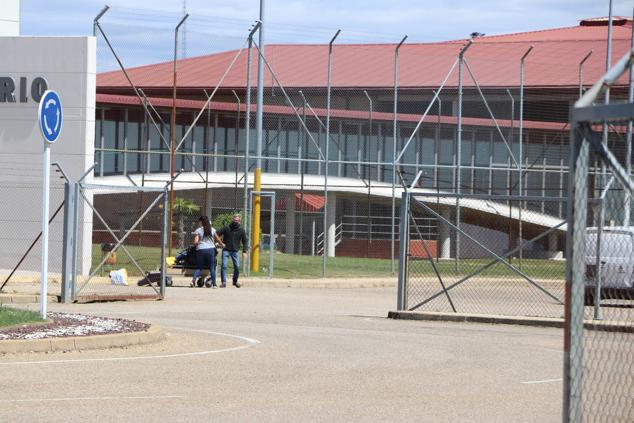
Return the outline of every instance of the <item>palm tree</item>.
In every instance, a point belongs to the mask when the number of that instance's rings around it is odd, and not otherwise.
[[[178,249],[185,249],[185,216],[190,216],[200,211],[200,206],[199,206],[193,202],[183,198],[178,197],[174,198],[173,207],[173,211],[174,215],[178,218]]]

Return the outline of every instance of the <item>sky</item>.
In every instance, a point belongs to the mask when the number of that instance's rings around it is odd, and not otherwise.
[[[387,0],[266,0],[267,43],[327,43],[338,28],[343,30],[337,42],[366,43],[398,42],[404,35],[408,35],[408,42],[428,42],[466,38],[475,31],[489,35],[577,25],[580,19],[608,15],[609,0]],[[173,29],[182,14],[183,0],[135,0],[132,9],[130,0],[21,0],[21,35],[88,35],[92,33],[92,20],[106,3],[112,7],[101,21],[104,32],[115,48],[130,65],[169,60],[173,43]],[[187,21],[185,43],[181,50],[188,56],[214,52],[241,47],[252,22],[259,17],[259,0],[186,0],[186,8],[190,16]],[[98,71],[116,67],[102,38],[99,42]],[[634,0],[613,0],[613,15],[632,16]]]

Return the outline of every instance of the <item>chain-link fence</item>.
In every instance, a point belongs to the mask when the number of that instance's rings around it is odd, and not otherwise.
[[[632,261],[634,249],[634,232],[630,220],[634,187],[631,176],[633,102],[631,94],[628,102],[609,102],[609,88],[631,67],[634,51],[626,55],[577,102],[572,114],[571,160],[567,252],[567,311],[566,316],[564,421],[596,421],[627,422],[633,421],[634,375],[631,364],[634,359],[634,265]]]
[[[164,186],[113,186],[85,183],[79,183],[77,191],[77,206],[89,210],[90,225],[80,217],[76,222],[76,228],[92,227],[90,251],[76,249],[77,261],[90,261],[84,268],[89,270],[79,275],[75,274],[71,275],[71,298],[76,301],[86,301],[128,299],[163,298],[165,286],[161,283],[166,271],[167,221],[166,207],[167,201],[167,192]],[[171,281],[168,277],[165,285],[171,286]],[[68,233],[71,239],[75,235]]]
[[[473,197],[468,194],[439,196],[414,194],[406,200],[409,204],[408,219],[401,228],[408,231],[408,241],[401,249],[401,265],[406,267],[405,279],[406,299],[404,307],[409,310],[516,316],[563,317],[563,310],[565,265],[559,249],[564,237],[565,221],[542,212],[543,199],[481,195]],[[462,212],[460,221],[456,221],[458,210]],[[521,239],[519,225],[523,226]],[[551,199],[555,204],[560,201]]]
[[[0,293],[13,294],[40,294],[41,235],[41,207],[34,206],[40,204],[42,196],[42,173],[40,168],[26,166],[20,163],[24,156],[3,152],[0,162],[0,192],[5,200],[0,206]],[[49,222],[49,263],[48,294],[53,297],[60,296],[61,290],[65,189],[64,182],[59,177],[58,168],[54,166],[50,169],[51,174]],[[39,160],[39,155],[33,154],[28,160]]]
[[[436,193],[439,199],[448,194],[457,196],[443,206],[452,223],[478,233],[476,238],[499,240],[489,222],[479,226],[480,204],[467,196],[483,195],[483,201],[511,211],[503,220],[506,251],[514,245],[518,250],[508,258],[516,270],[532,265],[536,270],[525,274],[535,285],[500,261],[494,268],[503,267],[555,302],[561,302],[562,227],[533,242],[537,228],[548,230],[565,218],[568,117],[570,103],[578,98],[586,80],[598,78],[604,65],[599,54],[605,47],[600,40],[577,41],[543,40],[534,45],[532,37],[488,37],[443,43],[369,44],[370,36],[343,32],[323,37],[322,44],[258,44],[258,27],[224,22],[222,31],[200,17],[190,16],[179,26],[180,17],[169,17],[116,8],[108,12],[96,27],[102,73],[98,82],[95,152],[99,177],[166,181],[174,171],[185,170],[170,197],[190,199],[214,219],[216,214],[238,211],[250,216],[249,193],[254,190],[254,171],[258,165],[262,171],[261,191],[276,192],[274,242],[270,242],[271,207],[261,213],[263,239],[250,243],[261,251],[263,266],[268,265],[268,250],[277,257],[276,276],[295,277],[334,276],[392,277],[397,271],[401,191],[420,174],[416,188],[421,193]],[[459,254],[448,253],[460,275],[471,268],[460,244],[472,242],[452,228]],[[561,317],[559,305],[550,311],[527,306],[515,313]],[[614,52],[626,50],[629,41],[619,32],[613,39]],[[258,61],[262,59],[262,108],[257,107]],[[438,242],[438,224],[432,218],[427,236]],[[190,237],[188,228],[178,238],[178,247]],[[132,16],[140,17],[134,27],[125,21]],[[272,40],[280,28],[269,27]],[[560,287],[543,288],[557,279]],[[141,48],[148,57],[131,54]],[[257,110],[261,110],[261,132],[257,120]],[[268,274],[261,267],[253,274]]]

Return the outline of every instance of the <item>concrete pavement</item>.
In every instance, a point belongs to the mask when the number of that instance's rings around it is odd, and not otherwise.
[[[23,422],[90,422],[294,421],[513,422],[555,422],[561,420],[562,333],[560,329],[459,323],[386,320],[387,311],[394,308],[395,288],[335,289],[301,289],[249,288],[205,289],[171,288],[168,301],[62,305],[51,305],[52,309],[143,320],[161,325],[168,334],[166,342],[113,350],[0,356],[0,417],[0,421]]]

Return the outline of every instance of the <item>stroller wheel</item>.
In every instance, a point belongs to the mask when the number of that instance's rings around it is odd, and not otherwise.
[[[212,282],[210,277],[208,277],[207,279],[206,277],[205,283],[205,287],[210,288],[212,287]]]
[[[166,277],[165,282],[166,286],[168,287],[172,287],[173,283],[173,281],[171,277]]]
[[[203,287],[204,285],[204,279],[205,278],[201,277],[196,281],[197,286],[199,287]]]

